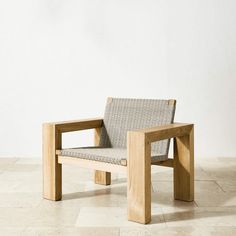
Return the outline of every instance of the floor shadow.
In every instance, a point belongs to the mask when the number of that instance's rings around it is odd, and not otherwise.
[[[80,198],[85,198],[94,197],[98,196],[111,194],[111,190],[110,188],[108,189],[103,189],[87,191],[80,192],[76,192],[64,194],[63,193],[62,200],[70,200]]]

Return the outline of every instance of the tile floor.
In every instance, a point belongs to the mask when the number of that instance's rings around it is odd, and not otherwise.
[[[126,176],[113,174],[111,187],[101,186],[93,184],[93,172],[71,166],[63,166],[63,200],[56,202],[47,201],[42,199],[42,164],[40,159],[0,158],[0,235],[28,235],[32,236],[37,235],[53,235],[116,236],[182,235],[236,235],[236,158],[219,158],[204,160],[205,159],[196,160],[195,169],[195,202],[189,203],[173,200],[172,170],[164,167],[153,167],[152,182],[152,222],[148,225],[140,225],[126,220]]]

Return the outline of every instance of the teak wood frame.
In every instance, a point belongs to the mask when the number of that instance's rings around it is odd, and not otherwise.
[[[128,158],[127,165],[118,165],[64,156],[59,155],[62,147],[62,133],[88,129],[95,129],[95,145],[99,145],[100,131],[103,121],[101,118],[92,119],[75,121],[48,123],[43,124],[43,197],[50,200],[61,200],[62,196],[62,164],[74,164],[83,167],[95,170],[95,183],[107,185],[111,184],[111,172],[127,172],[128,180],[127,187],[128,209],[128,220],[145,224],[151,222],[151,165],[158,165],[170,167],[174,168],[174,197],[176,200],[189,201],[194,201],[194,128],[193,124],[184,124],[178,123],[133,131],[128,132],[127,140]],[[154,163],[151,162],[151,142],[174,138],[174,158]]]

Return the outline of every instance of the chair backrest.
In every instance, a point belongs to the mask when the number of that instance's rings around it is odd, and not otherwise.
[[[107,101],[104,117],[103,128],[102,126],[101,133],[100,146],[107,147],[122,148],[126,148],[127,144],[127,131],[169,124],[173,123],[174,119],[176,101],[174,100],[134,99],[124,98],[108,98]],[[168,155],[169,144],[170,140],[163,140],[152,144],[152,151],[159,154],[164,155]]]

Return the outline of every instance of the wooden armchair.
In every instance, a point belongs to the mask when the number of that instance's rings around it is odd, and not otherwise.
[[[176,103],[175,100],[128,99],[127,99],[108,98],[105,112],[104,119],[99,118],[93,119],[74,121],[47,123],[43,124],[43,197],[50,200],[61,200],[62,196],[62,164],[73,164],[83,167],[95,170],[95,183],[107,185],[111,185],[111,172],[127,172],[127,176],[128,220],[145,224],[151,222],[151,165],[158,165],[170,167],[174,168],[174,198],[178,200],[189,201],[194,201],[194,128],[193,124],[189,124],[173,123]],[[62,133],[86,129],[95,129],[95,147],[91,147],[67,149],[62,149]],[[168,159],[169,142],[171,138],[174,138],[174,159]]]

